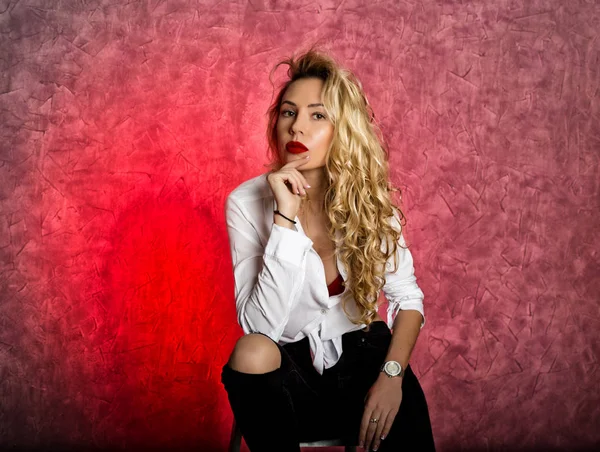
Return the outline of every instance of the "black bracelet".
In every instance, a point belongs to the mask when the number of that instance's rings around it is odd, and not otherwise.
[[[294,224],[296,224],[296,221],[290,219],[277,210],[276,211],[275,209],[274,214],[277,214],[281,216],[287,220],[293,223]]]

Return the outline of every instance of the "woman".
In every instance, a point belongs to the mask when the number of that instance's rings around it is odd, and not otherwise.
[[[227,197],[226,214],[234,271],[237,316],[244,333],[222,370],[222,379],[237,423],[251,451],[300,451],[298,442],[343,437],[348,443],[379,451],[435,450],[426,401],[420,385],[407,362],[424,321],[422,292],[417,285],[411,256],[401,232],[402,212],[391,202],[387,157],[359,80],[328,56],[312,49],[275,65],[287,64],[289,78],[269,110],[269,148],[272,156],[271,171],[242,183]],[[382,288],[389,302],[386,322],[377,314],[377,299]]]

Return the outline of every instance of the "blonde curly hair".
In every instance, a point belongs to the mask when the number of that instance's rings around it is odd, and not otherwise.
[[[349,288],[342,296],[342,309],[353,323],[371,325],[376,314],[378,295],[384,284],[385,263],[394,254],[394,272],[397,271],[397,250],[405,217],[401,210],[392,200],[393,193],[397,192],[400,199],[401,190],[393,186],[389,180],[388,153],[379,127],[374,121],[374,114],[363,91],[362,85],[353,73],[342,67],[330,56],[313,47],[299,56],[293,55],[276,64],[270,75],[282,64],[288,65],[288,80],[283,85],[268,110],[268,151],[270,162],[267,167],[276,172],[284,165],[277,141],[277,122],[282,99],[290,84],[301,78],[317,77],[324,81],[322,92],[324,108],[334,127],[334,135],[327,154],[325,172],[328,182],[324,200],[324,207],[330,221],[328,236],[335,243],[337,252],[348,273],[346,284]],[[346,304],[352,295],[360,313],[359,319],[351,318],[346,308]],[[340,241],[336,240],[335,230],[342,232]],[[396,217],[396,222],[389,222],[392,216]],[[391,223],[395,223],[400,227],[396,230]],[[386,246],[383,252],[382,245],[385,240]]]

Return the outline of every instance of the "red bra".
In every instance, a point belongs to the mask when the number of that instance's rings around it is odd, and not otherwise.
[[[329,292],[329,296],[337,295],[342,293],[344,290],[344,281],[341,275],[341,274],[338,273],[338,275],[336,279],[331,283],[327,286]]]

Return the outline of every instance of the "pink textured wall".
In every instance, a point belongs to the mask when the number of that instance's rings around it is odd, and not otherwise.
[[[223,215],[224,198],[238,183],[264,172],[266,111],[272,95],[267,73],[278,59],[318,39],[361,78],[390,147],[393,180],[403,188],[416,271],[424,293],[428,319],[411,361],[427,393],[438,450],[538,450],[600,447],[599,344],[599,266],[600,8],[595,1],[538,0],[361,2],[353,1],[106,1],[0,0],[0,446],[46,450],[51,446],[142,448],[150,446],[213,451],[226,449],[232,418],[219,373],[241,331],[235,322],[232,272]]]

